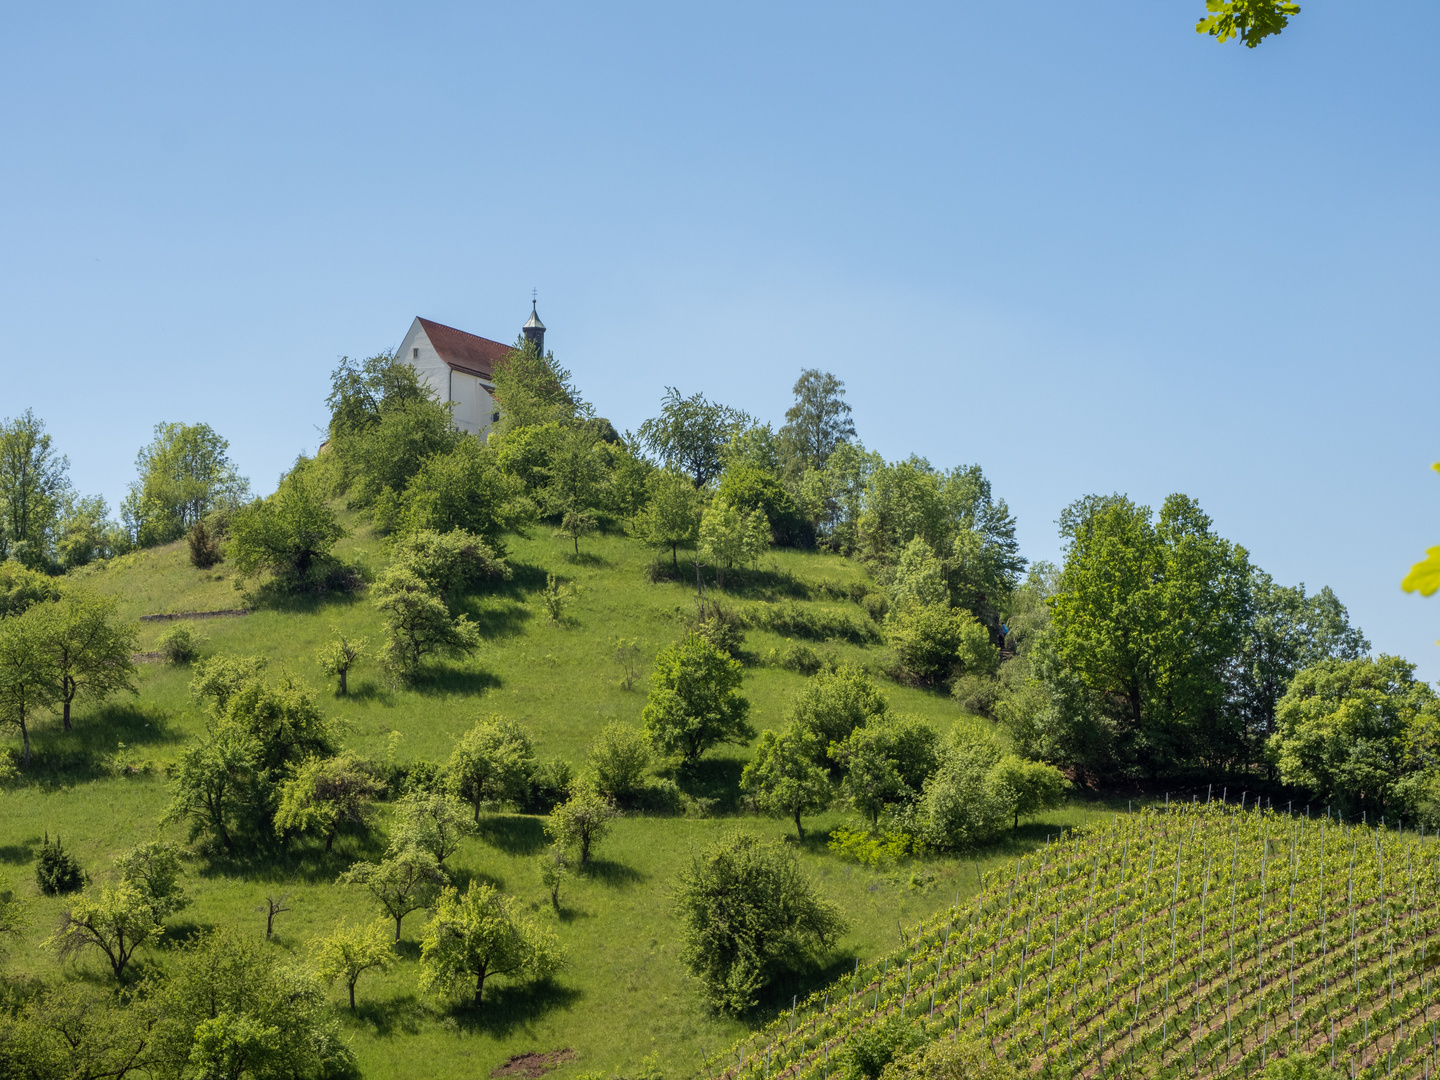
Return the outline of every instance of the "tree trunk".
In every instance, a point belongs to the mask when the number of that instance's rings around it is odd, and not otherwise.
[[[351,1011],[354,1011],[356,1007],[355,1002],[355,982],[351,981],[349,984],[349,1003]]]
[[[31,757],[30,742],[28,734],[28,727],[22,714],[19,724],[22,733],[23,747],[23,758],[24,764],[28,767],[31,762]]]
[[[480,1005],[482,1000],[483,984],[486,977],[486,967],[482,966],[477,973],[477,979],[475,995],[475,1001],[476,1007]]]
[[[672,567],[678,575],[678,543],[672,544]]]
[[[396,927],[395,940],[397,944],[401,939],[401,932],[403,916],[395,916]]]
[[[574,545],[574,553],[578,559],[578,531],[573,535]]]
[[[339,672],[340,685],[339,690],[341,696],[346,696],[348,692],[347,682],[348,666],[342,666]]]
[[[474,815],[473,820],[478,824],[481,801],[480,795],[478,793],[478,787],[477,789],[477,795],[474,801]]]
[[[803,842],[804,836],[803,828],[801,822],[801,815],[799,810],[797,809],[794,814],[794,819],[797,829],[798,838]]]
[[[337,828],[332,828],[327,836],[326,850],[327,854],[332,852],[333,844],[337,830]]]
[[[68,696],[63,702],[62,721],[63,732],[71,732],[71,700]]]
[[[582,866],[588,862],[590,844],[590,838],[587,832],[582,837],[581,843],[582,851]]]

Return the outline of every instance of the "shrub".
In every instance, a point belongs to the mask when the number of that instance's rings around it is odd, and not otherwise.
[[[807,732],[814,746],[817,762],[831,762],[827,755],[830,744],[844,742],[855,729],[885,716],[888,710],[887,700],[868,674],[854,664],[843,664],[833,670],[820,672],[813,676],[795,696],[788,714],[793,723]]]
[[[38,858],[36,869],[36,881],[42,893],[49,895],[57,895],[74,891],[82,887],[85,881],[85,876],[77,860],[63,849],[59,836],[52,844],[46,832]]]
[[[538,594],[542,608],[551,622],[560,623],[564,621],[566,610],[575,593],[575,587],[552,574],[547,573],[546,587]]]
[[[887,638],[895,653],[897,673],[903,678],[926,685],[933,685],[946,681],[957,672],[991,674],[998,668],[999,652],[990,641],[988,630],[966,611],[949,608],[942,604],[917,604],[891,614],[886,623]]]
[[[846,1080],[878,1080],[883,1070],[900,1054],[922,1047],[929,1041],[919,1021],[909,1020],[898,1013],[881,1022],[853,1029],[846,1041],[842,1057],[842,1077]]]
[[[588,750],[588,763],[598,790],[620,802],[630,801],[644,786],[646,772],[651,764],[651,750],[642,732],[616,720],[610,720]]]
[[[480,536],[457,529],[442,533],[427,529],[414,532],[395,542],[394,562],[407,568],[425,583],[452,607],[460,593],[482,583],[510,580],[512,572],[506,560]]]
[[[198,657],[203,640],[185,625],[176,625],[163,632],[157,642],[157,650],[166,662],[175,665],[189,664]]]
[[[731,657],[738,655],[745,641],[745,637],[741,623],[734,613],[720,605],[711,603],[707,608],[695,627],[697,633],[711,644]]]
[[[548,813],[557,805],[565,801],[574,782],[574,771],[570,763],[561,759],[553,759],[535,766],[530,779],[530,787],[526,810],[531,813]]]
[[[834,652],[827,650],[823,655],[805,643],[788,642],[782,648],[769,650],[765,656],[765,664],[806,675],[813,675],[822,670],[833,670],[838,666]]]
[[[662,753],[679,755],[686,764],[692,763],[710,748],[721,743],[747,744],[756,734],[748,721],[749,701],[738,693],[742,680],[741,665],[695,633],[659,653],[651,681],[651,689],[641,720],[652,745]]]
[[[790,636],[819,640],[840,639],[862,644],[877,641],[880,637],[875,627],[867,622],[863,623],[846,612],[823,609],[787,600],[772,604],[751,604],[737,613],[739,622],[747,628],[768,630]]]
[[[882,1080],[1018,1080],[1031,1074],[1028,1065],[1017,1066],[996,1055],[987,1042],[957,1038],[915,1043],[908,1053],[899,1044],[895,1047],[892,1058],[880,1074]],[[1329,1080],[1328,1074],[1315,1074],[1317,1079],[1323,1075]],[[1265,1080],[1271,1080],[1267,1071]],[[1283,1080],[1292,1080],[1288,1075]]]
[[[872,830],[852,830],[842,826],[832,831],[826,846],[841,858],[874,868],[892,866],[910,855],[915,847],[915,839],[905,832],[894,832],[879,828]]]
[[[877,623],[883,622],[890,610],[889,598],[882,593],[871,592],[864,595],[859,602],[871,619]]]
[[[187,538],[190,562],[198,569],[209,569],[223,560],[219,536],[202,521],[196,521],[189,532]]]

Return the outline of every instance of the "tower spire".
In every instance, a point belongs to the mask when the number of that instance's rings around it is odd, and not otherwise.
[[[536,308],[537,298],[537,290],[532,289],[532,312],[529,319],[522,328],[522,333],[527,343],[533,343],[539,356],[544,354],[544,343],[545,327],[539,318]]]

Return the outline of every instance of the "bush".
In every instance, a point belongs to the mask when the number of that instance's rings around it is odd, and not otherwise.
[[[846,612],[813,607],[788,600],[773,604],[751,604],[737,613],[740,624],[750,629],[762,629],[791,636],[819,640],[840,639],[862,644],[877,641],[880,635],[872,624],[861,622]]]
[[[671,814],[680,812],[684,809],[686,798],[674,781],[668,778],[660,778],[651,781],[641,789],[634,798],[636,810],[649,813]]]
[[[842,826],[832,831],[826,846],[842,859],[874,868],[893,866],[914,852],[916,843],[913,837],[903,832],[893,832],[880,828],[873,830],[852,830]]]
[[[834,652],[829,650],[822,654],[806,644],[787,641],[786,645],[778,649],[771,649],[766,653],[764,661],[767,665],[777,667],[806,675],[813,675],[823,670],[834,671],[838,665]]]
[[[157,641],[157,650],[166,662],[174,665],[189,664],[198,657],[203,640],[184,625],[175,625],[163,633]]]
[[[882,593],[871,592],[865,594],[859,602],[870,618],[877,623],[883,622],[890,610],[889,598]]]
[[[645,787],[645,775],[651,763],[651,750],[642,732],[616,720],[610,720],[588,750],[588,763],[598,790],[619,802],[628,803]]]
[[[898,1012],[882,1022],[853,1029],[846,1041],[842,1057],[842,1077],[846,1080],[878,1080],[883,1070],[899,1055],[924,1046],[929,1040],[919,1021],[908,1020]]]
[[[990,641],[988,630],[966,611],[949,608],[942,604],[920,604],[892,613],[886,624],[887,637],[895,653],[897,674],[904,679],[926,685],[933,685],[946,681],[957,673],[992,674],[999,665],[999,652]]]
[[[696,625],[696,632],[716,648],[735,658],[738,655],[745,641],[745,636],[739,619],[728,609],[712,602]]]
[[[223,560],[219,536],[216,531],[209,529],[203,521],[196,521],[187,537],[190,561],[197,569],[209,569]]]
[[[85,875],[77,861],[72,855],[64,850],[59,837],[52,843],[46,832],[37,862],[36,880],[41,892],[48,895],[57,895],[81,889],[85,882]]]
[[[531,774],[529,794],[525,809],[531,813],[549,813],[553,808],[566,800],[574,783],[574,770],[568,762],[559,758],[537,764]]]

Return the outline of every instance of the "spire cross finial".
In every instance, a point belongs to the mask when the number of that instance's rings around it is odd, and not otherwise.
[[[535,308],[538,294],[538,290],[532,287],[532,310]]]

